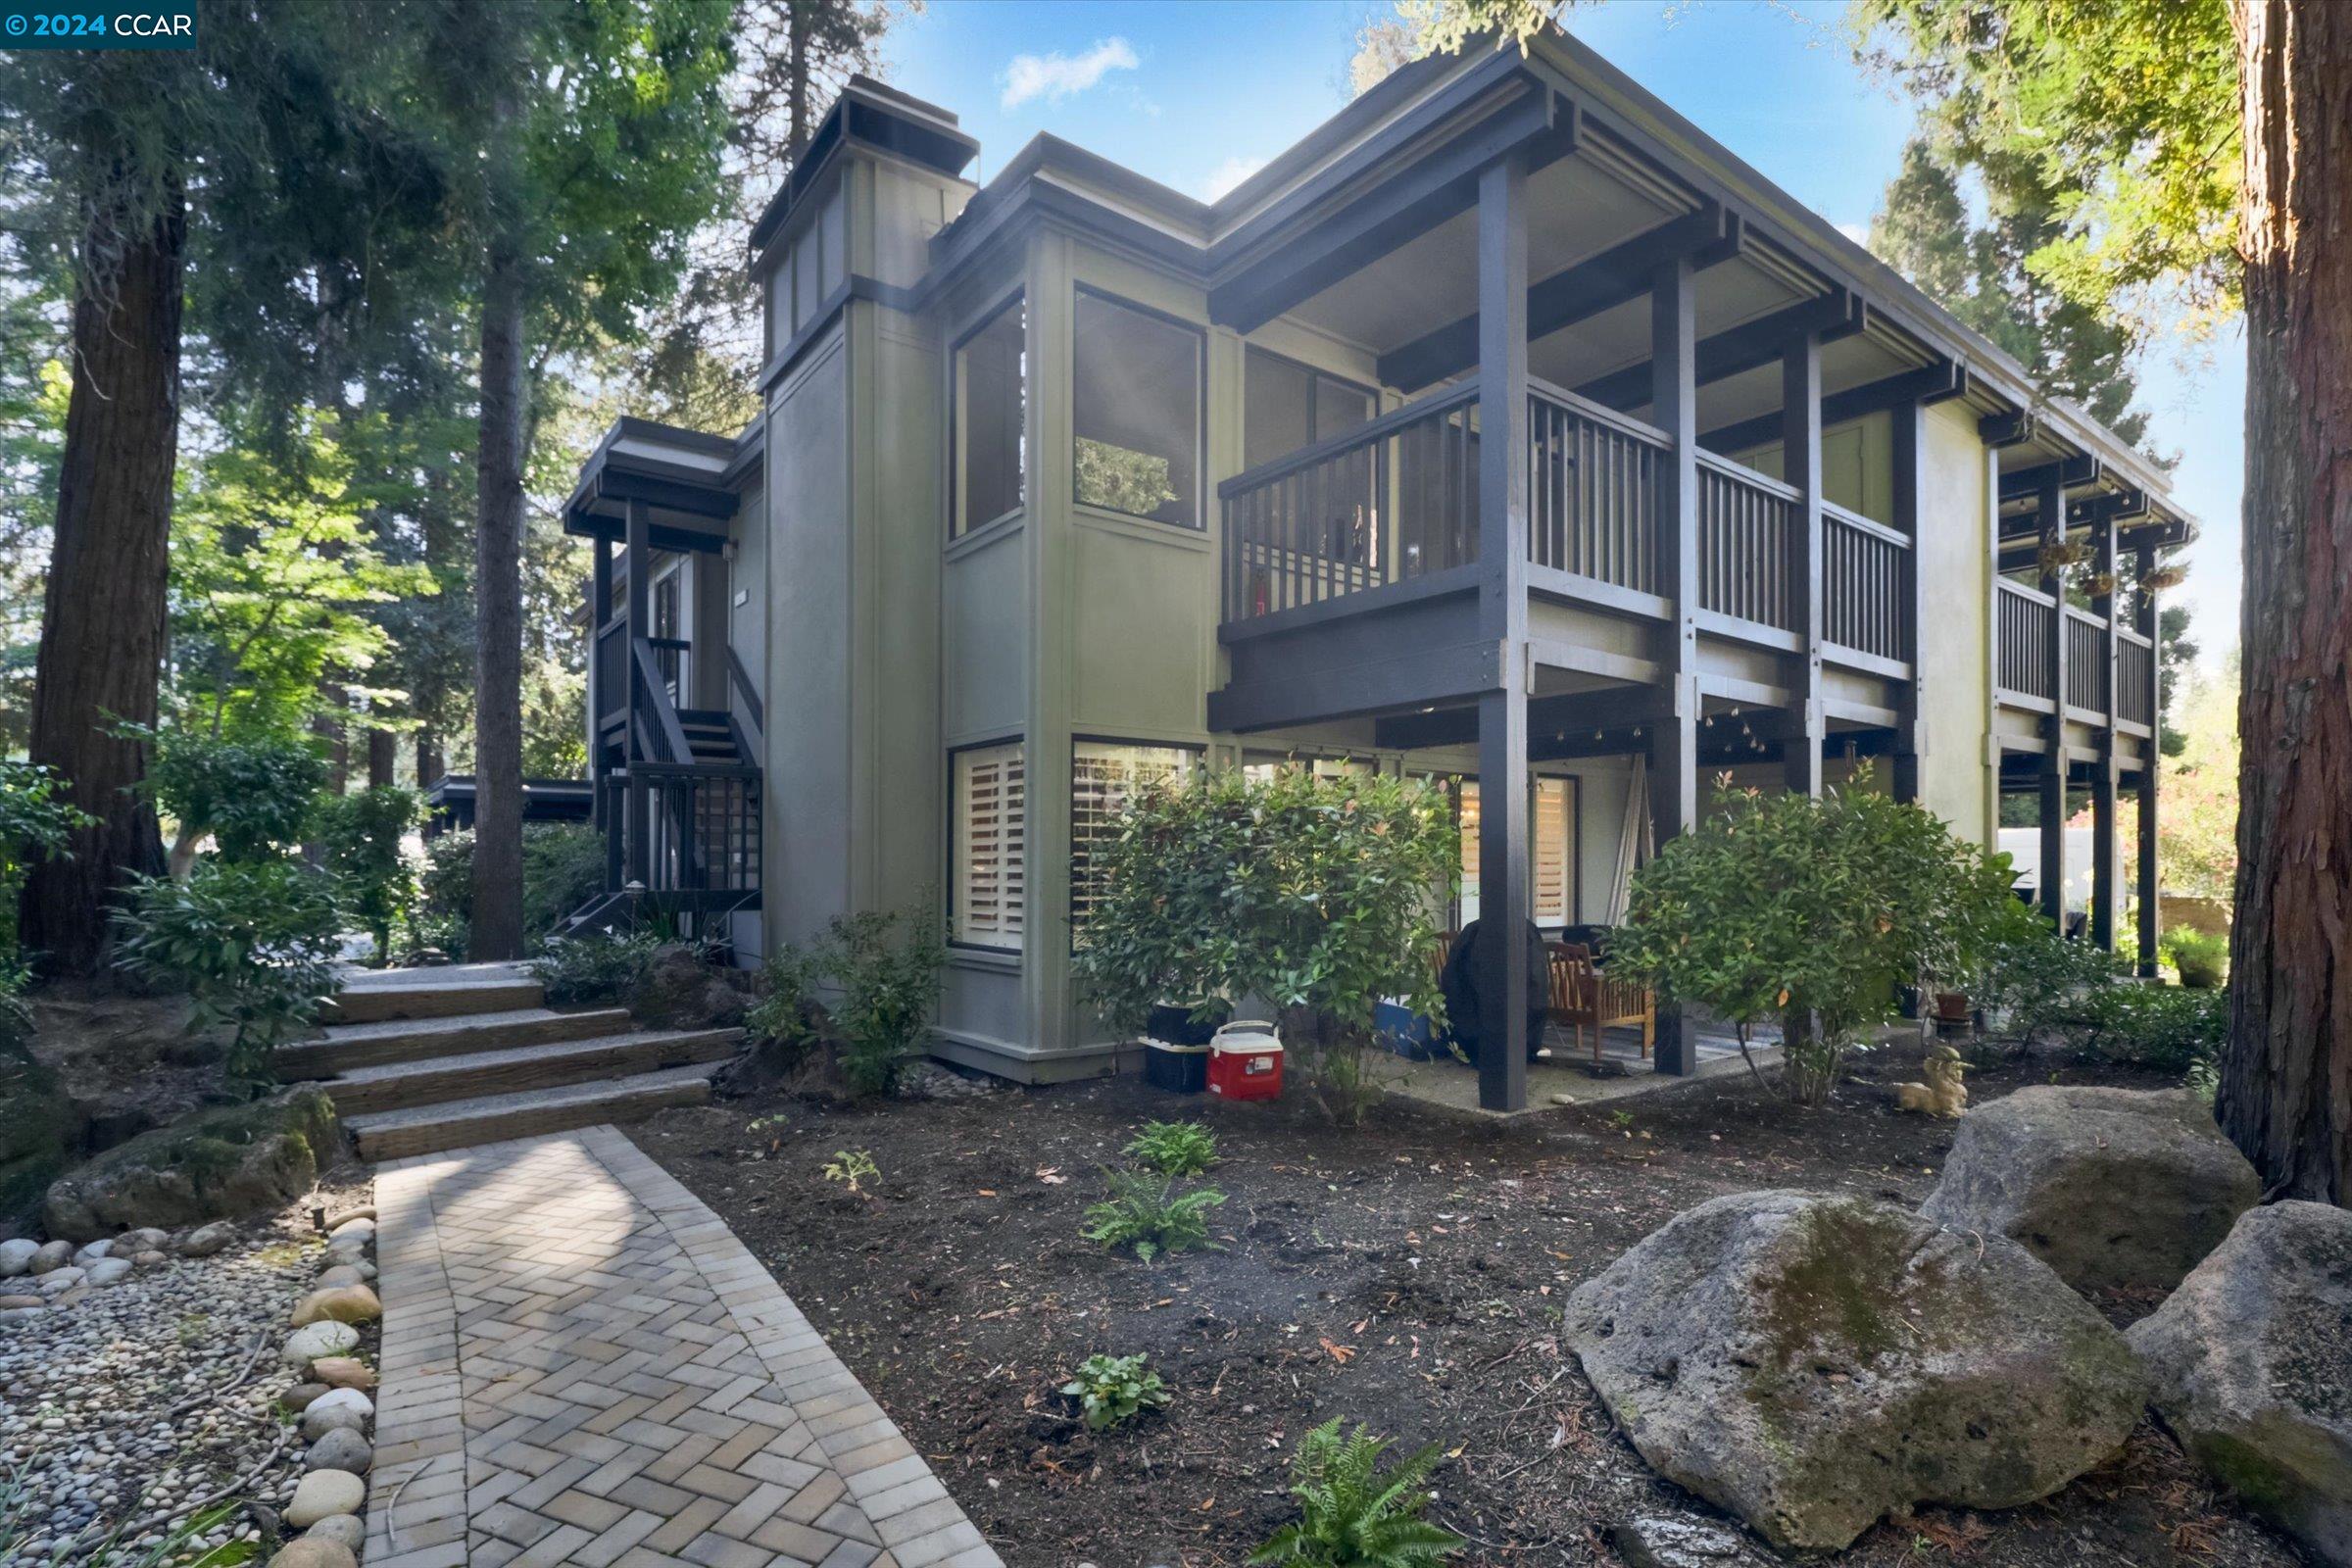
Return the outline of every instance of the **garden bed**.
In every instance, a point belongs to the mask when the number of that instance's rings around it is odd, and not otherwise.
[[[1289,1514],[1284,1462],[1300,1434],[1335,1415],[1447,1451],[1432,1515],[1474,1541],[1462,1562],[1616,1563],[1603,1533],[1630,1513],[1699,1506],[1648,1474],[1555,1341],[1563,1296],[1679,1210],[1724,1193],[1775,1186],[1847,1191],[1916,1205],[1951,1146],[1952,1124],[1895,1113],[1880,1082],[1918,1075],[1910,1059],[1873,1058],[1825,1110],[1793,1111],[1738,1078],[1500,1126],[1384,1111],[1363,1131],[1338,1133],[1299,1104],[1235,1105],[1157,1094],[1138,1079],[847,1110],[773,1096],[664,1113],[632,1136],[722,1216],[800,1302],[1013,1567],[1236,1565]],[[2005,1513],[1928,1509],[1908,1528],[1883,1524],[1835,1561],[2292,1565],[2294,1554],[2216,1494],[2150,1422],[2121,1460],[2040,1504]],[[1210,1227],[1225,1249],[1144,1265],[1081,1241],[1082,1213],[1140,1121],[1192,1112],[1215,1128],[1225,1161],[1204,1180],[1229,1195]],[[1147,1352],[1174,1395],[1168,1408],[1106,1434],[1090,1433],[1055,1390],[1095,1351]],[[2050,1078],[2154,1088],[2160,1077],[2034,1060],[1975,1075],[1979,1101]],[[853,1196],[821,1170],[840,1149],[868,1151],[879,1172]],[[2120,1322],[2155,1303],[2106,1302]]]

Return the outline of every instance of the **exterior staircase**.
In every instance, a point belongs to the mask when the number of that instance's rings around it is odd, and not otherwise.
[[[365,1159],[379,1161],[642,1116],[666,1106],[704,1102],[714,1067],[735,1054],[738,1030],[638,1030],[623,1008],[561,1012],[546,1007],[539,983],[512,965],[480,965],[358,972],[324,1012],[324,1038],[289,1045],[277,1054],[282,1078],[316,1083],[330,1096]]]

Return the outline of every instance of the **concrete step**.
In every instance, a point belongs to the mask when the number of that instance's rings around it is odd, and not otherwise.
[[[540,984],[514,965],[485,964],[401,970],[359,971],[346,975],[344,990],[321,1009],[320,1022],[331,1025],[457,1016],[540,1007],[544,1000]]]
[[[322,1084],[341,1116],[350,1117],[625,1077],[690,1064],[717,1062],[733,1054],[741,1036],[740,1029],[626,1033],[390,1064],[346,1072]]]
[[[281,1047],[276,1055],[280,1076],[291,1079],[323,1078],[364,1068],[534,1045],[626,1033],[632,1026],[627,1009],[613,1008],[564,1013],[540,1006],[490,1012],[416,1019],[397,1018],[329,1027],[324,1039]]]
[[[380,1161],[606,1123],[632,1120],[668,1106],[701,1103],[710,1099],[710,1064],[695,1064],[632,1076],[363,1115],[349,1121],[364,1159]]]

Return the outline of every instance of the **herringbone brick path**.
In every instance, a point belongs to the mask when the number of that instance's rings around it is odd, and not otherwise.
[[[367,1557],[369,1568],[980,1568],[1001,1562],[916,1453],[759,1263],[712,1213],[611,1126],[388,1163],[377,1172],[378,1253],[386,1319]]]

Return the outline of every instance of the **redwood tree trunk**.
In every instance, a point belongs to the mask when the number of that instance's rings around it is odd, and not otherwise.
[[[391,787],[396,784],[397,743],[395,735],[391,731],[371,727],[368,732],[368,784],[371,789]]]
[[[2232,0],[2241,62],[2245,170],[2241,230],[2248,342],[2239,857],[2231,945],[2231,1032],[2216,1108],[2224,1128],[2256,1164],[2274,1195],[2341,1202],[2352,1197],[2352,619],[2343,609],[2352,595],[2352,9],[2327,0]]]
[[[66,781],[72,802],[98,821],[73,835],[69,855],[35,866],[23,893],[21,940],[46,973],[95,974],[106,951],[108,908],[129,873],[159,874],[165,862],[155,812],[135,789],[145,777],[147,746],[109,734],[119,721],[151,725],[157,717],[160,669],[166,646],[169,531],[179,409],[185,203],[175,188],[163,215],[126,235],[116,232],[119,214],[103,210],[90,221],[73,317],[74,364],[27,753]]]
[[[521,957],[521,853],[520,552],[523,523],[523,470],[528,396],[523,341],[526,295],[523,255],[514,228],[519,218],[505,214],[488,246],[482,311],[477,475],[479,523],[476,546],[475,836],[468,957],[490,960]],[[494,159],[516,157],[514,96],[502,90],[490,142]]]

